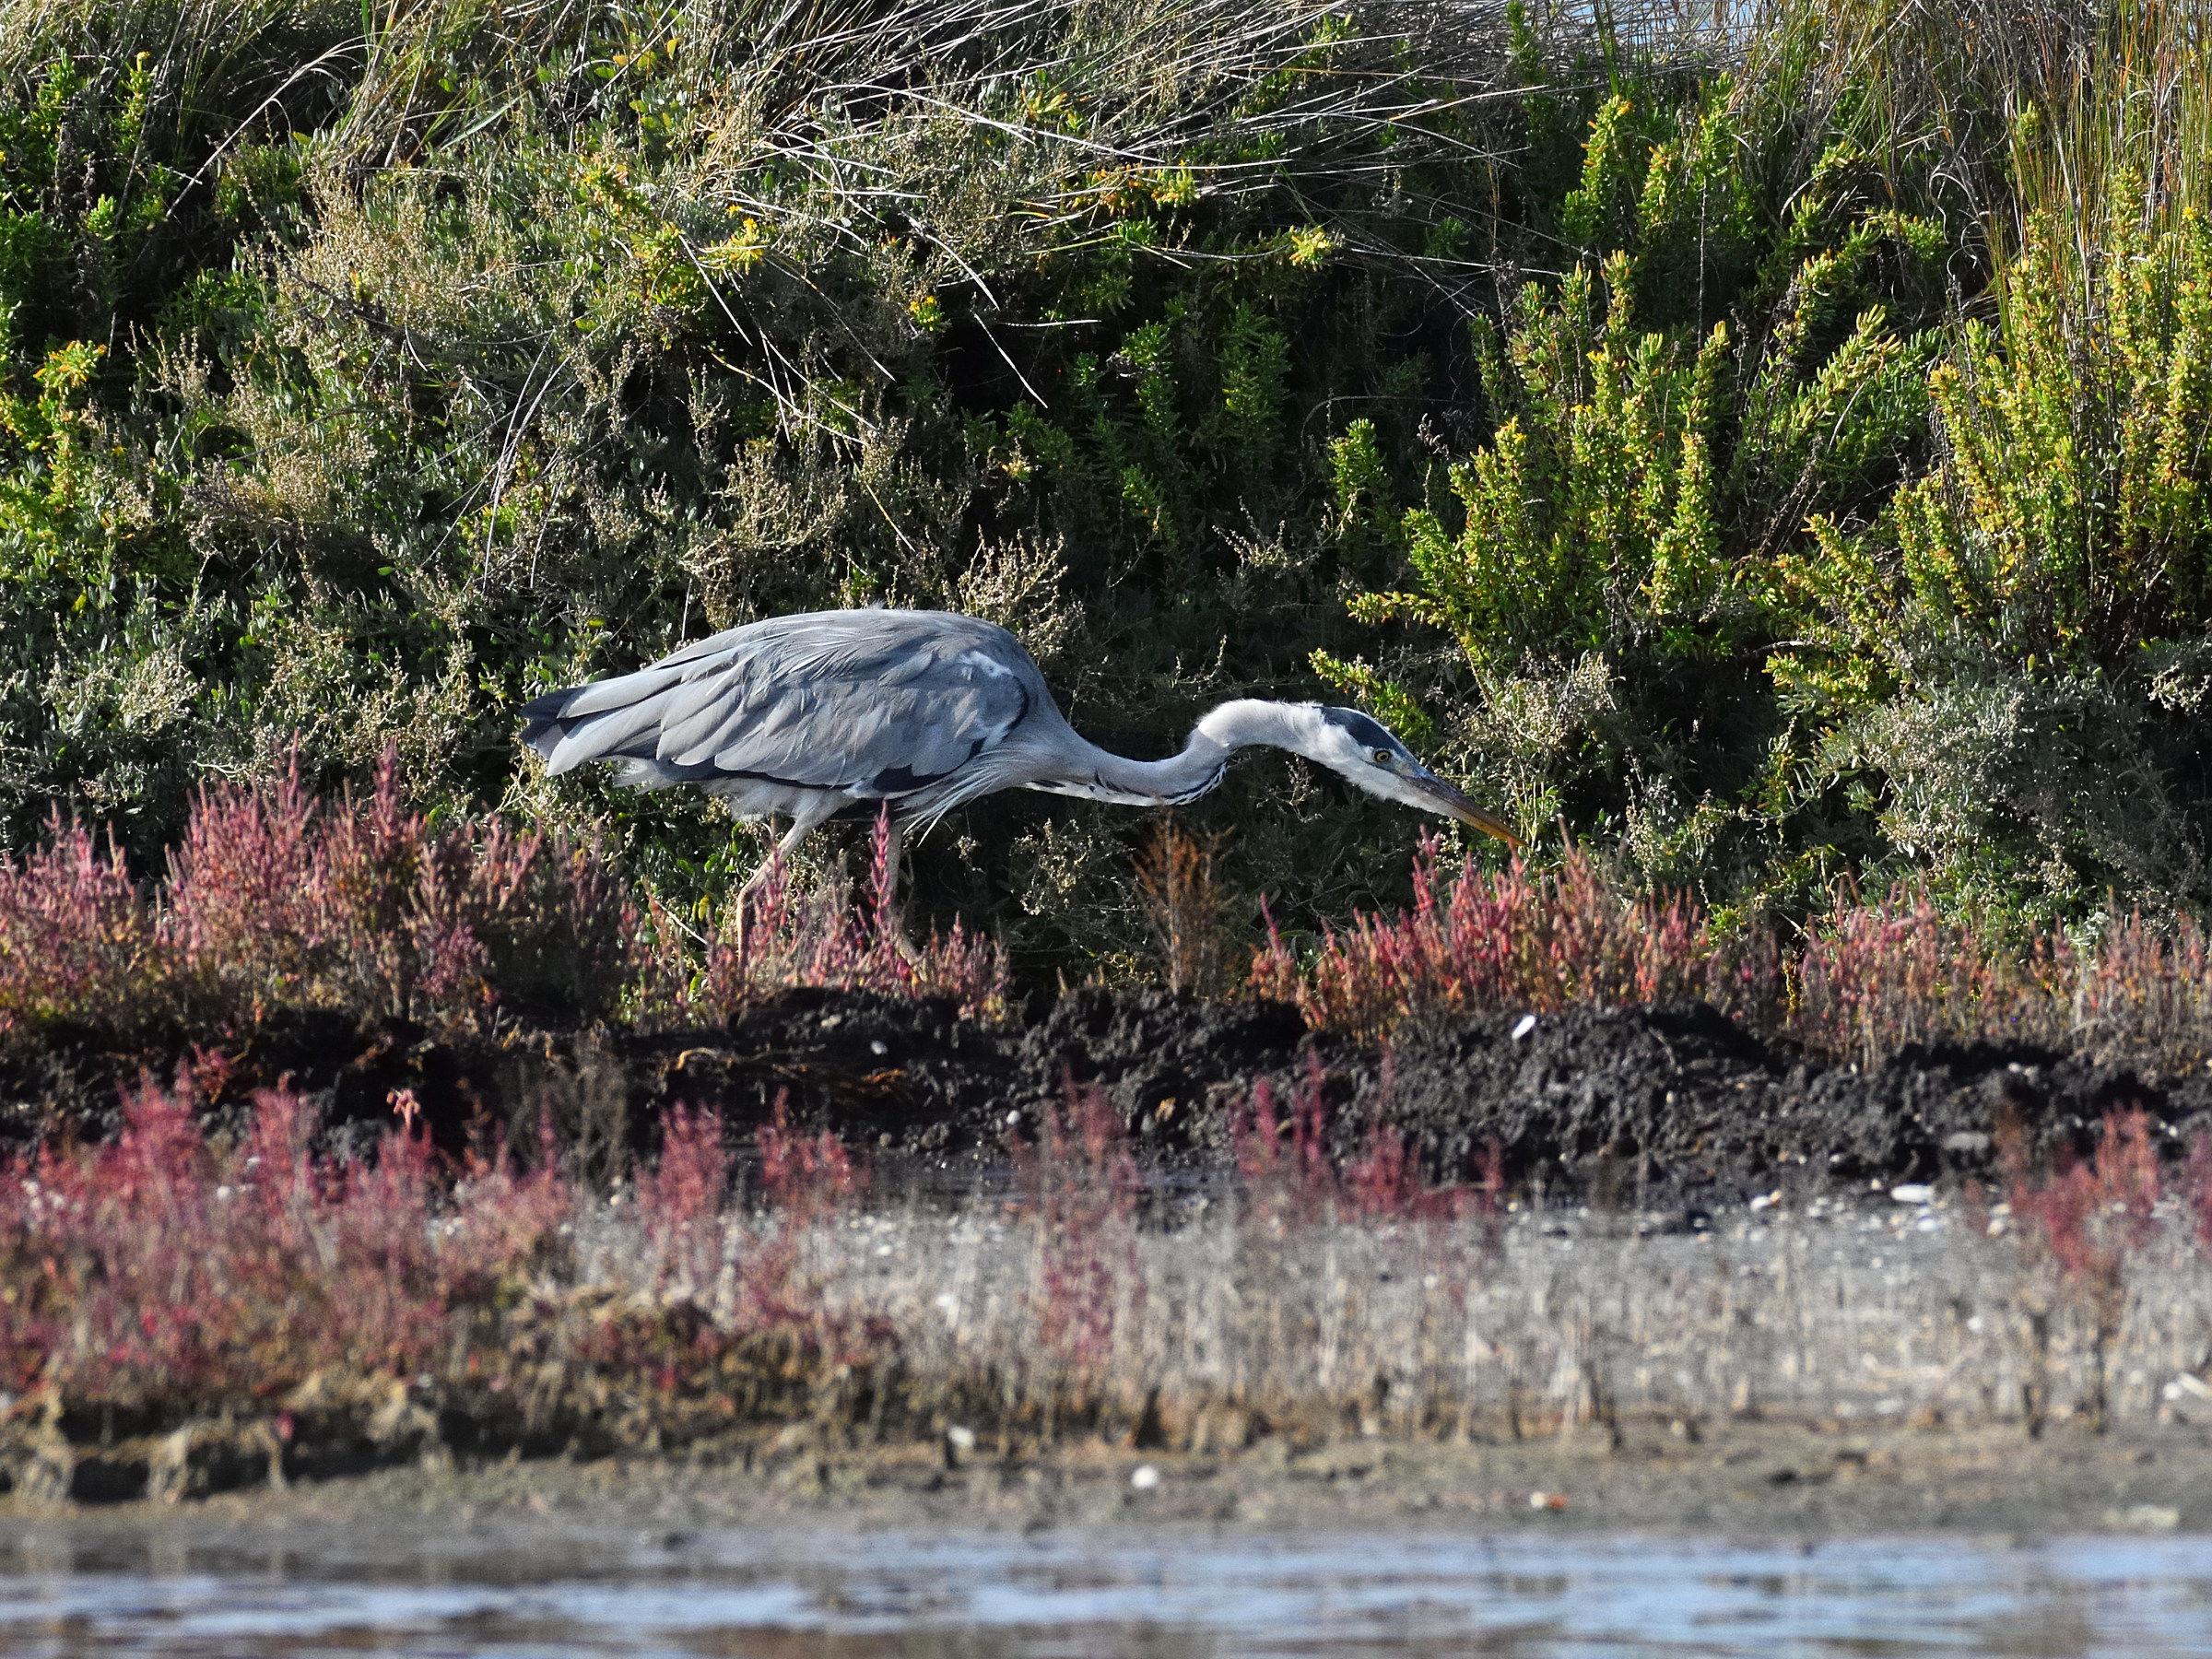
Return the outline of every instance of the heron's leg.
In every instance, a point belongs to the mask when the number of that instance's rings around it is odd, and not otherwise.
[[[737,898],[741,903],[749,898],[774,869],[781,865],[787,865],[790,855],[801,842],[822,821],[823,814],[816,814],[810,810],[794,817],[790,828],[739,890]]]
[[[769,875],[782,865],[786,865],[790,855],[804,840],[841,805],[835,797],[811,801],[794,813],[789,830],[735,895],[736,924],[741,953],[747,928],[752,898]]]

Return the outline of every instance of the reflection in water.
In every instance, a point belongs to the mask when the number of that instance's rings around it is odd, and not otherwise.
[[[1111,1535],[942,1538],[864,1534],[594,1536],[292,1539],[284,1548],[178,1544],[175,1535],[88,1534],[59,1528],[0,1541],[0,1655],[319,1655],[743,1656],[820,1659],[1244,1659],[1264,1655],[1672,1655],[2030,1656],[2212,1654],[2212,1539],[2074,1539],[2015,1548],[1951,1540],[1855,1541],[1795,1551],[1612,1538],[1262,1537]]]

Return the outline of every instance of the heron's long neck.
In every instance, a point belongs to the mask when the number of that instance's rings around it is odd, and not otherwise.
[[[1306,706],[1241,699],[1218,706],[1202,718],[1179,754],[1158,761],[1141,761],[1120,757],[1078,739],[1084,752],[1082,764],[1061,779],[1041,782],[1036,786],[1133,805],[1171,805],[1193,799],[1212,790],[1221,780],[1228,759],[1240,748],[1265,745],[1304,753],[1312,712]]]

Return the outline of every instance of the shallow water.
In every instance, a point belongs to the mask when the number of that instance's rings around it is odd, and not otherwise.
[[[0,1655],[540,1655],[962,1656],[966,1659],[1484,1654],[1599,1659],[1641,1655],[2152,1655],[2212,1654],[2212,1538],[2068,1539],[2017,1547],[1947,1539],[1875,1540],[1765,1548],[1606,1537],[1265,1537],[1134,1534],[946,1536],[853,1534],[580,1535],[351,1543],[344,1533],[273,1547],[192,1544],[178,1534],[101,1536],[56,1529],[0,1549]]]

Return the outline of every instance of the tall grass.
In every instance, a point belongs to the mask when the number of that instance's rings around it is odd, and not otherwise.
[[[1222,838],[1199,839],[1177,824],[1164,821],[1156,827],[1135,864],[1135,876],[1140,902],[1149,923],[1171,992],[1210,995],[1220,988],[1222,973],[1223,902],[1216,875]]]
[[[0,1382],[17,1397],[0,1454],[17,1480],[67,1488],[77,1454],[147,1471],[204,1433],[260,1449],[231,1478],[330,1465],[333,1446],[372,1461],[467,1449],[744,1448],[766,1427],[806,1422],[825,1441],[930,1439],[957,1425],[1014,1449],[1088,1438],[1220,1453],[1273,1434],[1307,1450],[1334,1439],[1594,1436],[1753,1412],[1814,1420],[2107,1424],[2155,1416],[2206,1351],[2205,1157],[2167,1194],[2136,1122],[2116,1119],[2095,1162],[2049,1175],[2014,1167],[2003,1206],[1881,1218],[1817,1203],[1701,1239],[1643,1238],[1593,1223],[1565,1244],[1481,1193],[1451,1202],[1367,1160],[1277,1165],[1273,1133],[1255,1142],[1241,1182],[1197,1206],[1137,1202],[1116,1119],[1074,1100],[1024,1152],[1018,1187],[951,1207],[861,1201],[861,1171],[835,1143],[775,1127],[761,1142],[760,1186],[735,1192],[718,1119],[674,1117],[657,1166],[609,1196],[568,1186],[549,1159],[525,1173],[495,1149],[450,1165],[397,1117],[371,1163],[315,1156],[296,1098],[265,1094],[235,1143],[203,1139],[188,1093],[147,1088],[114,1143],[17,1159],[0,1187]],[[1853,1265],[1862,1231],[1888,1266]]]
[[[796,884],[778,864],[698,931],[648,893],[641,913],[599,848],[487,819],[432,823],[402,806],[389,761],[371,797],[319,803],[290,775],[265,786],[204,791],[165,881],[144,887],[79,824],[57,822],[46,849],[0,864],[0,1037],[20,1051],[67,1026],[130,1045],[241,1029],[279,1009],[318,1008],[481,1029],[506,1021],[728,1021],[761,994],[798,984],[949,999],[966,1018],[990,1022],[1007,1011],[1007,968],[996,943],[959,924],[917,943],[907,937],[887,823],[877,823],[866,879]],[[1844,889],[1793,939],[1766,924],[1720,931],[1692,895],[1643,896],[1573,850],[1556,870],[1440,868],[1440,843],[1425,840],[1414,856],[1415,904],[1401,912],[1360,913],[1300,953],[1277,931],[1252,956],[1243,992],[1297,1003],[1310,1024],[1383,1043],[1485,1013],[1704,999],[1767,1038],[1787,1038],[1818,1053],[1873,1065],[1907,1043],[1981,1040],[2090,1050],[2169,1071],[2212,1057],[2212,962],[2203,931],[2188,917],[2115,916],[2091,938],[1963,916],[1909,884],[1871,903]],[[1149,855],[1163,931],[1193,990],[1218,922],[1198,848],[1167,840]]]
[[[1937,904],[1924,887],[1904,883],[1872,903],[1844,890],[1791,942],[1764,925],[1720,935],[1693,896],[1646,897],[1604,875],[1585,853],[1572,852],[1556,873],[1533,874],[1518,860],[1502,873],[1467,864],[1443,880],[1431,841],[1416,856],[1416,905],[1398,914],[1359,915],[1301,959],[1277,933],[1253,956],[1248,984],[1253,993],[1296,1002],[1312,1023],[1378,1041],[1436,1028],[1467,1014],[1704,999],[1769,1037],[1786,1037],[1822,1055],[1872,1065],[1909,1043],[1980,1041],[2089,1049],[2166,1070],[2186,1070],[2212,1053],[2212,974],[2204,931],[2189,917],[2117,916],[2087,946],[2063,931],[2009,929]]]
[[[1414,907],[1395,917],[1360,915],[1344,935],[1330,935],[1302,967],[1276,933],[1254,957],[1251,983],[1263,994],[1297,1000],[1313,1023],[1380,1039],[1406,1027],[1432,1027],[1477,1011],[1645,1003],[1696,997],[1756,1014],[1775,988],[1776,962],[1754,957],[1739,962],[1712,936],[1700,906],[1684,895],[1669,900],[1629,900],[1602,877],[1586,853],[1572,850],[1557,874],[1532,875],[1518,858],[1505,872],[1485,872],[1468,861],[1440,892],[1435,841],[1426,841],[1416,859]]]
[[[676,1016],[726,1021],[764,991],[796,985],[871,991],[887,995],[949,998],[967,1018],[994,1021],[1006,1012],[1006,972],[1003,958],[991,938],[971,933],[959,921],[918,946],[907,939],[889,819],[880,814],[872,833],[868,873],[857,890],[840,870],[802,888],[775,858],[752,890],[725,900],[703,941],[692,936],[657,902],[648,903],[661,943],[653,969],[643,980],[632,1011],[646,1018]]]
[[[1006,971],[995,947],[959,926],[916,948],[905,939],[887,824],[878,823],[865,892],[835,877],[801,890],[779,866],[699,939],[649,895],[642,914],[599,846],[487,818],[437,825],[402,805],[395,767],[388,757],[368,800],[315,801],[292,772],[270,784],[203,790],[165,881],[144,887],[81,824],[55,820],[50,845],[20,861],[0,859],[0,1041],[21,1048],[60,1025],[88,1028],[130,1043],[178,1032],[195,1040],[248,1025],[281,1009],[332,1008],[362,1019],[392,1018],[479,1029],[519,1018],[575,1024],[622,1012],[634,1020],[729,1019],[762,992],[802,983],[952,999],[972,1018],[1004,1014]]]
[[[187,1026],[197,1036],[255,1021],[276,1008],[335,1007],[362,1018],[481,1022],[500,1010],[574,1018],[610,1010],[629,972],[636,918],[621,883],[595,847],[541,831],[521,834],[496,818],[439,828],[402,804],[394,765],[388,756],[368,800],[318,804],[292,773],[266,787],[210,787],[200,794],[166,880],[143,888],[112,849],[103,859],[82,824],[55,820],[49,848],[0,865],[0,1039],[20,1045],[56,1021],[88,1026],[131,1039]]]
[[[645,1390],[654,1407],[632,1408],[631,1434],[642,1438],[655,1409],[729,1418],[728,1389],[751,1389],[749,1407],[806,1395],[827,1369],[849,1363],[878,1340],[822,1308],[788,1272],[789,1252],[747,1254],[742,1279],[729,1274],[720,1120],[675,1116],[658,1164],[627,1196],[614,1300],[595,1280],[582,1235],[594,1222],[594,1201],[566,1183],[550,1156],[524,1171],[496,1147],[451,1163],[400,1112],[368,1161],[317,1155],[309,1143],[312,1112],[287,1089],[258,1096],[249,1129],[229,1144],[205,1139],[187,1085],[170,1092],[149,1084],[131,1099],[123,1133],[100,1148],[51,1148],[15,1161],[0,1200],[0,1248],[11,1293],[0,1308],[0,1369],[12,1394],[44,1399],[54,1418],[92,1409],[147,1427],[309,1401],[356,1433],[366,1417],[418,1420],[424,1399],[464,1395],[514,1433],[571,1438],[613,1413],[613,1390]]]

